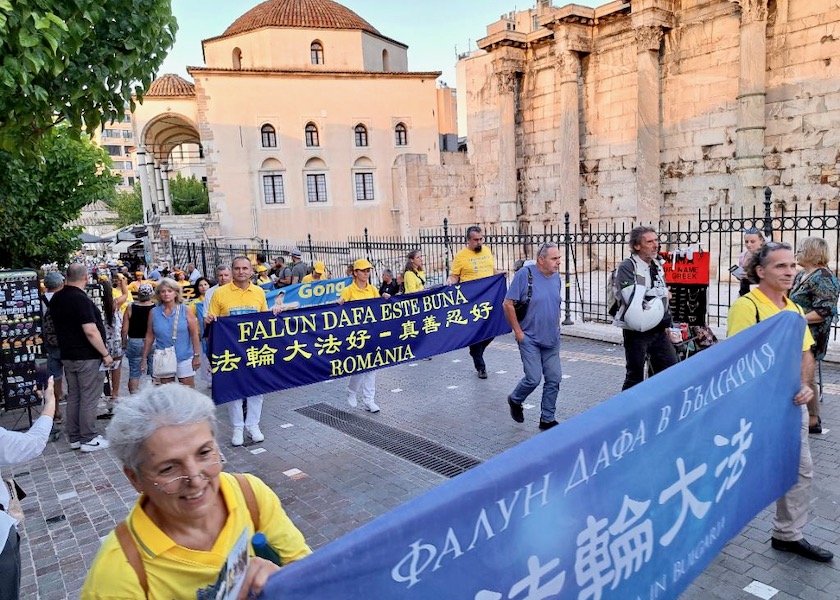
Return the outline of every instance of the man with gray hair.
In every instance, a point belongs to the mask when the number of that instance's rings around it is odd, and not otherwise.
[[[88,277],[87,268],[82,264],[75,263],[68,266],[64,288],[54,294],[50,302],[50,311],[54,323],[65,373],[68,395],[65,418],[66,429],[71,448],[87,452],[94,452],[108,447],[108,441],[102,436],[97,434],[95,429],[98,403],[103,391],[103,375],[100,371],[101,364],[110,369],[114,362],[106,346],[106,334],[101,313],[85,292]]]

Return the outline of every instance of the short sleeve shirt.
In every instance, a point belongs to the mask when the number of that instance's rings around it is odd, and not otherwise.
[[[101,359],[102,355],[91,344],[84,332],[82,325],[94,322],[102,337],[104,345],[106,338],[105,329],[101,313],[84,291],[74,286],[67,285],[54,294],[50,302],[50,310],[57,334],[61,355],[64,360],[86,360]]]
[[[374,286],[369,283],[364,289],[358,287],[355,282],[343,288],[341,292],[341,298],[346,302],[359,300],[372,299],[380,297],[378,290]]]
[[[763,292],[756,288],[747,294],[737,299],[731,307],[727,316],[727,335],[732,336],[749,327],[756,324],[756,311],[760,320],[764,320],[784,310],[794,311],[804,316],[801,308],[789,299],[785,298],[786,305],[784,309],[778,308]],[[807,326],[804,332],[802,350],[807,352],[816,343]]]
[[[209,308],[209,313],[219,317],[267,311],[268,307],[264,290],[251,282],[245,290],[241,289],[233,282],[218,288],[212,295]]]
[[[450,272],[452,276],[457,276],[460,282],[465,282],[491,276],[495,273],[493,254],[487,246],[482,246],[481,252],[476,252],[468,248],[464,248],[455,255]]]
[[[559,274],[555,273],[548,277],[544,275],[534,266],[528,266],[521,269],[517,272],[506,294],[505,299],[517,301],[526,301],[528,293],[528,270],[532,275],[531,298],[528,309],[524,318],[520,323],[523,332],[539,346],[548,347],[554,346],[560,339],[559,323],[560,319],[561,295],[561,283]]]

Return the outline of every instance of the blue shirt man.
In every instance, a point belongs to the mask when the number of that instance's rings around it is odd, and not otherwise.
[[[524,376],[507,399],[511,416],[517,422],[524,422],[522,403],[536,388],[544,376],[539,430],[547,430],[558,424],[555,417],[556,401],[562,376],[559,354],[560,348],[560,332],[559,327],[561,303],[561,284],[559,275],[560,253],[556,244],[548,243],[540,247],[535,264],[527,266],[519,270],[506,294],[503,306],[505,314],[518,343],[524,371]],[[521,321],[516,316],[516,303],[528,302],[527,312]]]

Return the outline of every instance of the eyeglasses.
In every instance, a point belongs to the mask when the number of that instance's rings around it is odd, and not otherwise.
[[[196,475],[182,475],[161,481],[147,475],[146,476],[153,484],[155,488],[168,495],[173,495],[178,493],[186,487],[194,479],[198,479],[208,481],[219,475],[225,462],[225,458],[216,449],[206,455],[198,460],[201,465],[201,469]]]

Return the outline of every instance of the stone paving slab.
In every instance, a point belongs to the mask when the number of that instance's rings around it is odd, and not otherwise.
[[[294,412],[298,408],[325,401],[348,411],[344,381],[332,381],[267,395],[262,418],[266,442],[233,449],[225,408],[219,411],[221,445],[231,471],[248,471],[260,476],[278,493],[286,510],[315,549],[444,482],[446,478]],[[13,471],[29,495],[22,503],[27,515],[22,544],[23,571],[22,598],[52,599],[76,598],[103,536],[123,519],[137,496],[109,451],[86,454],[70,450],[65,438],[49,444],[43,456]],[[537,434],[539,390],[535,391],[523,425],[510,421],[505,399],[523,373],[513,337],[504,335],[491,344],[486,352],[489,380],[476,379],[467,349],[377,372],[377,402],[383,411],[366,417],[423,437],[484,461]],[[840,560],[825,566],[774,551],[769,545],[773,506],[760,513],[718,556],[681,597],[689,600],[758,598],[743,589],[755,580],[777,589],[776,600],[796,598],[826,600],[840,598]],[[840,366],[826,365],[823,371],[827,394],[823,409],[825,423],[833,431],[810,439],[815,463],[814,497],[806,537],[836,552],[840,551],[840,481],[836,476],[840,458]],[[558,401],[558,419],[569,419],[617,393],[623,380],[623,348],[612,343],[569,337],[561,354],[564,376]],[[0,425],[16,425],[20,411],[0,416]]]

